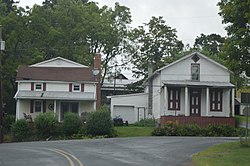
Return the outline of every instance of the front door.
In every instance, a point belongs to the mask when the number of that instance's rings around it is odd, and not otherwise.
[[[190,89],[190,116],[200,116],[201,114],[201,90],[199,89]]]

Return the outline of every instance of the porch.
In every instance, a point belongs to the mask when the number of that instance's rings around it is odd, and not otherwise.
[[[228,82],[212,82],[202,81],[198,82],[188,81],[162,81],[164,85],[163,84],[162,90],[161,111],[161,116],[183,116],[190,117],[188,116],[207,117],[229,117],[235,115],[234,106],[234,100],[235,92],[234,85]]]
[[[189,116],[190,117],[184,116],[161,116],[160,121],[160,125],[162,126],[168,122],[175,122],[181,125],[186,124],[196,124],[200,126],[201,127],[206,127],[209,125],[229,125],[233,127],[236,127],[236,118],[232,117],[207,117]]]

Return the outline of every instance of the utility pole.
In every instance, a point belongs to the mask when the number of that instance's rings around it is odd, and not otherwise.
[[[2,25],[0,25],[0,143],[4,142],[3,141],[3,98],[2,94],[3,96],[2,87],[2,70],[3,72],[2,67],[2,52],[5,48],[5,43],[2,39]]]
[[[153,86],[152,77],[153,71],[152,62],[151,60],[148,64],[148,115],[153,115],[152,112],[153,94]]]

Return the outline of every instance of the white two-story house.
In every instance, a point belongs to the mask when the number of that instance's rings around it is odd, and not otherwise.
[[[94,65],[90,67],[59,57],[28,66],[19,66],[16,77],[17,87],[17,91],[14,97],[16,100],[16,119],[20,119],[24,118],[24,114],[29,115],[34,119],[38,114],[46,112],[53,112],[58,115],[58,121],[63,121],[65,112],[72,112],[76,113],[80,116],[84,113],[95,111],[100,105],[100,83],[101,55],[96,53],[94,61]]]
[[[129,95],[125,95],[111,96],[111,113],[113,117],[120,115],[123,119],[133,123],[141,119],[145,118],[150,114],[155,118],[161,120],[161,124],[167,121],[177,120],[181,123],[200,121],[197,123],[207,123],[201,125],[205,126],[209,123],[229,123],[233,125],[235,124],[235,119],[230,117],[234,116],[234,96],[235,94],[234,85],[230,83],[230,76],[231,72],[224,66],[220,64],[200,53],[196,52],[185,56],[180,59],[157,70],[153,73],[152,80],[153,91],[152,94],[152,113],[148,113],[148,87],[145,88],[145,93]]]

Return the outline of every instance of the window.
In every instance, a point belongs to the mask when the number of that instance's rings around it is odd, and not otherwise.
[[[74,84],[73,87],[73,92],[80,92],[80,84]]]
[[[37,100],[35,101],[34,102],[34,108],[35,112],[42,112],[42,101],[38,100]]]
[[[42,91],[43,88],[42,83],[35,83],[35,91]]]
[[[222,94],[223,94],[221,89],[211,89],[210,92],[210,111],[217,111],[221,112],[222,110]]]
[[[191,80],[194,81],[199,81],[200,79],[200,65],[198,64],[191,64]]]
[[[180,89],[178,88],[168,88],[168,109],[171,110],[180,110]]]

